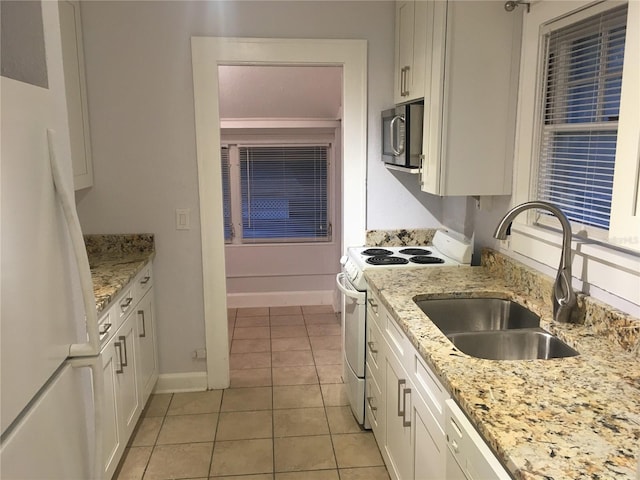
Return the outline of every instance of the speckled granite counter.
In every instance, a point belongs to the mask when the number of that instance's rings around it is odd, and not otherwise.
[[[584,296],[579,297],[579,325],[557,324],[553,322],[547,293],[551,286],[551,279],[495,252],[487,251],[483,254],[483,267],[448,267],[417,269],[367,269],[366,276],[370,286],[381,300],[496,454],[517,479],[635,479],[640,447],[640,321]],[[493,361],[470,357],[456,349],[412,300],[417,296],[424,298],[452,297],[495,297],[512,299],[541,315],[541,326],[561,338],[580,352],[578,357],[547,360],[512,361]]]
[[[137,274],[149,260],[153,259],[155,255],[154,236],[150,234],[139,234],[135,235],[84,235],[94,287],[98,315]]]

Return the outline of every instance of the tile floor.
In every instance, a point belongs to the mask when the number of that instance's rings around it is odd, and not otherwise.
[[[144,411],[114,478],[121,480],[205,479],[248,480],[389,480],[388,475],[372,433],[361,430],[351,414],[342,381],[341,328],[336,314],[327,306],[283,307],[229,309],[231,387],[227,390],[153,395]]]

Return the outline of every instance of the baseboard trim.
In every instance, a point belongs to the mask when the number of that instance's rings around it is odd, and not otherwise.
[[[153,392],[156,394],[167,393],[207,391],[207,372],[186,372],[188,373],[168,374],[160,374]]]
[[[324,291],[304,291],[282,292],[261,292],[239,293],[227,293],[227,307],[232,308],[255,307],[269,307],[299,305],[332,305],[335,307],[335,290],[328,290]]]

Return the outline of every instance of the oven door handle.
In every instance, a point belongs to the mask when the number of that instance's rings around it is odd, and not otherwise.
[[[346,280],[344,272],[336,274],[336,283],[338,288],[345,296],[356,300],[360,304],[365,304],[366,293],[353,289],[349,288],[344,284],[349,282]]]

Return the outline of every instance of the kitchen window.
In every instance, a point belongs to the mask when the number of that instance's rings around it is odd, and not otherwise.
[[[230,145],[222,148],[223,207],[225,242],[232,243],[311,242],[331,242],[331,224],[329,212],[330,145],[293,145]]]
[[[640,61],[640,2],[610,1],[583,1],[561,2],[542,0],[530,4],[530,12],[524,14],[518,98],[518,111],[512,206],[535,199],[547,200],[559,205],[571,220],[574,235],[572,244],[575,278],[574,288],[585,291],[626,311],[640,304],[640,199],[638,194],[640,182]],[[542,212],[531,211],[514,221],[508,247],[518,258],[551,275],[555,274],[560,253],[561,238],[558,222]]]
[[[623,5],[576,22],[570,17],[543,27],[544,56],[545,61],[542,85],[538,166],[537,199],[551,202],[559,206],[571,221],[575,222],[579,228],[591,230],[592,235],[607,238],[596,230],[608,231],[610,219],[625,44],[627,12],[627,6]]]

